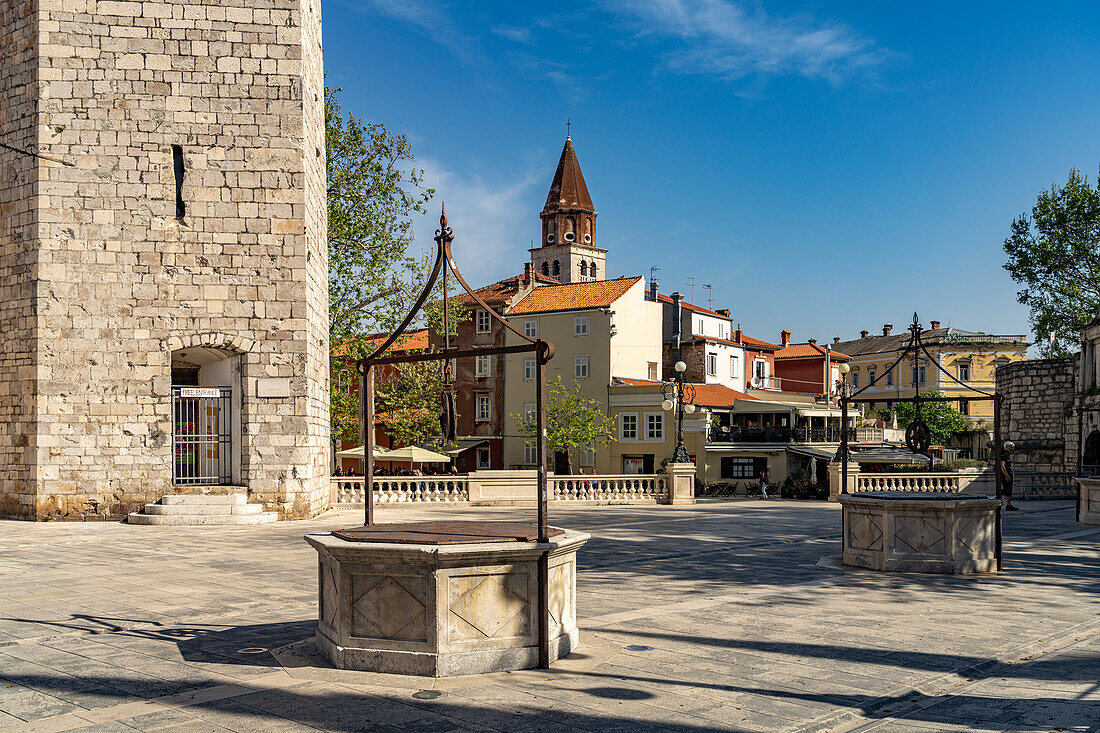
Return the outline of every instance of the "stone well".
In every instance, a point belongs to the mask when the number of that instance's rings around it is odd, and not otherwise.
[[[1100,478],[1076,478],[1079,488],[1079,506],[1077,521],[1081,523],[1093,525],[1100,525]]]
[[[590,537],[586,533],[553,529],[548,543],[515,540],[445,544],[407,542],[347,541],[337,533],[306,535],[305,540],[317,550],[319,561],[319,620],[316,639],[319,650],[336,668],[438,677],[532,668],[538,666],[538,561],[541,554],[549,553],[549,632],[551,661],[569,653],[578,643],[575,584],[577,551]],[[402,527],[411,525],[373,525],[379,527]]]
[[[843,505],[843,563],[850,566],[886,571],[961,574],[997,571],[996,540],[1001,505],[999,500],[973,494],[920,492],[866,492],[838,495],[838,501]]]

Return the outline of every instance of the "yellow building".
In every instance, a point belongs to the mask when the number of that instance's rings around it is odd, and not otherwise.
[[[661,468],[663,462],[669,461],[675,452],[677,427],[675,410],[664,411],[662,403],[665,398],[661,382],[617,376],[612,379],[608,394],[609,413],[615,421],[616,431],[613,442],[607,447],[609,472],[614,473],[653,473]],[[684,416],[684,444],[698,470],[702,472],[705,461],[710,414],[703,406],[695,412]],[[732,390],[716,385],[720,389],[736,395]]]
[[[922,332],[921,339],[927,348],[932,360],[920,353],[915,360],[910,356],[890,369],[910,341],[910,332],[893,333],[893,324],[884,324],[881,335],[872,335],[862,330],[860,339],[851,341],[834,340],[833,347],[851,357],[848,381],[854,392],[879,379],[875,386],[862,393],[859,398],[864,409],[891,409],[898,400],[914,396],[918,386],[921,393],[936,391],[958,400],[952,404],[975,425],[992,424],[993,402],[986,400],[973,400],[976,394],[958,383],[951,376],[970,387],[990,393],[995,391],[995,370],[1000,365],[1024,360],[1029,345],[1024,335],[1002,335],[940,327],[940,321],[930,321],[931,329]]]
[[[607,405],[609,386],[614,375],[643,379],[659,373],[661,358],[661,303],[646,299],[644,277],[633,277],[537,287],[507,311],[505,316],[514,329],[531,337],[545,339],[554,345],[555,355],[546,368],[547,383],[560,379],[567,385],[577,384],[586,397]],[[534,446],[527,446],[521,427],[512,416],[533,413],[535,404],[535,361],[533,356],[513,357],[505,359],[504,438],[503,442],[504,466],[511,468],[527,468],[535,466]],[[573,457],[572,466],[588,473],[619,473],[619,465],[611,465],[607,446],[598,445]],[[505,333],[505,345],[519,344],[520,339],[512,333]],[[563,467],[560,457],[554,457],[550,466]]]

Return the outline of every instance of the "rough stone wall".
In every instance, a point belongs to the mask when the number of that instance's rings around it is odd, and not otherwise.
[[[996,371],[996,391],[1005,397],[1002,402],[1002,428],[1004,439],[1013,441],[1017,448],[1016,462],[1067,465],[1076,464],[1076,422],[1070,419],[1070,409],[1074,397],[1076,377],[1076,358],[1021,361],[1000,366]],[[1067,447],[1067,439],[1073,432],[1073,445]]]
[[[186,345],[212,346],[240,355],[242,378],[242,480],[268,507],[288,518],[310,516],[325,506],[328,490],[327,327],[323,114],[319,3],[315,0],[204,0],[149,2],[74,0],[40,0],[38,7],[39,151],[67,164],[38,163],[37,432],[33,455],[23,462],[36,467],[36,516],[74,518],[93,512],[120,515],[171,491],[171,351]],[[186,216],[176,217],[172,145],[184,148]],[[259,378],[287,379],[290,397],[257,397]]]
[[[328,508],[329,502],[329,477],[331,473],[329,390],[330,373],[328,312],[327,181],[325,137],[324,82],[321,0],[301,0],[302,54],[302,82],[304,105],[304,119],[305,231],[308,266],[305,273],[308,342],[306,348],[305,390],[307,395],[305,404],[298,406],[308,415],[307,445],[310,461],[304,489],[295,501],[294,516],[312,516]]]
[[[706,346],[704,342],[697,342],[685,339],[681,343],[681,359],[687,367],[683,377],[687,382],[706,383]],[[675,376],[674,363],[675,365],[674,352],[671,343],[663,343],[662,348],[662,379],[670,379]]]
[[[37,20],[34,0],[0,0],[0,175],[0,517],[33,518],[35,511],[35,472],[32,460],[36,414],[32,388],[36,370],[34,325],[36,312],[34,273],[36,261],[35,236],[36,146],[35,141],[38,79],[33,58]]]

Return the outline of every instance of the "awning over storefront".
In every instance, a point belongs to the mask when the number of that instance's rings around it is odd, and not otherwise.
[[[836,453],[836,449],[823,448],[789,444],[787,447],[788,451],[792,453],[809,457],[827,460],[832,460]]]
[[[796,411],[799,416],[808,417],[823,417],[842,418],[842,412],[839,408],[823,406],[816,406],[812,407],[795,407]],[[855,417],[854,411],[849,411],[849,418]]]
[[[921,454],[911,452],[903,448],[884,446],[853,452],[850,459],[858,463],[877,464],[928,464],[928,457]]]
[[[788,414],[792,411],[793,405],[752,399],[750,400],[743,400],[739,399],[734,402],[732,412],[737,413],[773,413]]]

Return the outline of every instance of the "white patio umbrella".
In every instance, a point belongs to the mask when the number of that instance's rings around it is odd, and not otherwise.
[[[412,463],[446,463],[452,460],[450,456],[434,452],[414,445],[403,447],[375,454],[375,461],[408,461]]]
[[[339,451],[334,455],[338,458],[364,458],[364,446],[359,446],[354,448]],[[375,446],[373,451],[376,461],[379,454],[386,452],[377,446]]]

